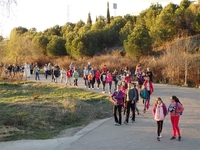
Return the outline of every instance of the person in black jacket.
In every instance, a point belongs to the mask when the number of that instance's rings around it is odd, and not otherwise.
[[[152,70],[151,72],[148,66],[147,70],[146,75],[149,76],[151,82],[153,82],[153,75]]]
[[[58,67],[54,67],[54,73],[53,71],[54,76],[54,80],[56,84],[58,81],[58,77],[60,76],[60,72]]]
[[[138,96],[137,91],[134,87],[132,83],[128,83],[128,88],[126,92],[126,104],[127,102],[126,106],[127,104],[126,113],[126,117],[124,123],[127,124],[128,124],[130,112],[130,108],[131,109],[132,115],[132,123],[134,123],[135,119],[135,106],[137,99]]]

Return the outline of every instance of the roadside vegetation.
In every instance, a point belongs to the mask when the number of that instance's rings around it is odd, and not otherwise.
[[[2,82],[1,80],[0,85],[0,141],[16,140],[23,139],[46,139],[51,138],[58,135],[62,130],[73,127],[85,125],[89,123],[94,120],[106,118],[112,116],[112,105],[108,97],[103,95],[85,91],[81,89],[55,85],[38,83],[28,82]]]

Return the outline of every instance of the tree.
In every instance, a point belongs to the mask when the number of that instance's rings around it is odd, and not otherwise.
[[[87,24],[92,25],[92,23],[91,14],[89,12],[88,15]]]
[[[125,26],[122,28],[121,29],[119,33],[119,38],[121,43],[123,44],[124,40],[127,40],[128,35],[131,34],[134,28],[134,25],[130,22],[132,21],[127,21],[129,22],[126,22]]]
[[[37,52],[41,53],[39,54],[47,55],[47,44],[49,43],[49,39],[43,34],[38,34],[35,36],[34,37],[32,41],[33,42],[36,49],[35,52],[37,49]]]
[[[159,46],[164,42],[168,41],[172,41],[173,40],[175,35],[176,35],[176,25],[174,19],[175,21],[175,16],[174,14],[178,7],[176,4],[171,3],[164,7],[164,8],[157,18],[156,23],[156,25],[154,26],[152,26],[151,35],[154,41],[154,45],[158,45]],[[152,28],[154,27],[154,29]]]
[[[131,57],[135,56],[139,62],[140,57],[144,55],[148,55],[152,50],[152,40],[149,34],[147,29],[142,26],[138,25],[134,28],[134,29],[132,34],[129,35],[127,40],[124,41],[124,45],[126,53]]]
[[[109,24],[110,24],[110,15],[109,6],[109,2],[107,2],[107,12],[106,23]]]
[[[67,54],[66,51],[65,45],[66,41],[66,40],[61,37],[57,36],[54,35],[54,37],[53,35],[50,41],[47,45],[47,52],[49,55],[58,56],[63,56]]]

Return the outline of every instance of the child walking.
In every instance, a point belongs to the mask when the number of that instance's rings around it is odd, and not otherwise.
[[[169,140],[173,140],[176,139],[176,133],[178,133],[178,140],[181,141],[181,137],[180,130],[178,124],[179,124],[180,114],[184,109],[184,108],[179,100],[176,96],[172,96],[171,99],[171,103],[168,109],[168,110],[170,113],[170,118],[172,126],[172,138]]]
[[[153,108],[152,112],[154,116],[155,121],[156,119],[157,127],[157,140],[160,141],[161,136],[162,138],[161,131],[162,133],[163,123],[164,119],[167,114],[167,110],[166,105],[165,105],[160,97],[159,96],[156,100],[156,101]]]

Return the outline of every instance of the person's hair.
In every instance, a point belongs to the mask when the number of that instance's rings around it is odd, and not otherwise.
[[[159,96],[156,100],[155,106],[157,106],[159,100],[160,101],[161,101],[162,104],[164,102],[162,100]]]
[[[182,104],[179,99],[175,96],[174,95],[171,97],[174,101],[175,99],[175,102],[177,102],[181,104],[182,106]]]

